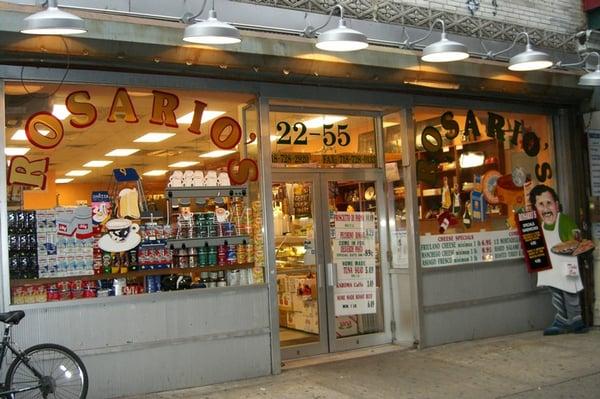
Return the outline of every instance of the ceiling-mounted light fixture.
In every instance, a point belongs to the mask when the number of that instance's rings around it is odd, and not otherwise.
[[[582,60],[576,63],[568,64],[563,64],[559,61],[556,65],[558,67],[568,67],[583,66],[586,73],[579,78],[578,84],[582,86],[596,87],[600,86],[600,54],[597,52],[591,52],[586,54]],[[588,72],[586,68],[586,62],[591,55],[594,55],[596,58],[596,66],[594,72]]]
[[[28,34],[55,35],[64,35],[79,34],[87,32],[85,25],[85,21],[79,17],[67,12],[58,9],[57,0],[47,0],[46,3],[47,8],[44,10],[31,15],[24,19],[21,33]]]
[[[496,53],[488,52],[487,57],[492,58],[509,51],[514,48],[518,39],[523,36],[526,38],[526,47],[524,51],[510,58],[508,69],[512,71],[530,71],[546,69],[553,65],[549,55],[545,52],[534,50],[531,45],[529,36],[527,32],[520,32],[515,37],[512,44],[507,48]]]
[[[412,42],[405,42],[404,44],[409,48],[416,44],[425,40],[431,36],[434,26],[439,23],[442,28],[441,36],[440,40],[425,47],[422,52],[421,60],[427,62],[451,62],[463,60],[469,58],[469,53],[467,48],[464,44],[454,41],[448,39],[445,30],[445,22],[441,19],[435,19],[430,28],[428,33],[423,37]]]
[[[347,27],[343,14],[343,8],[340,4],[336,4],[329,13],[327,21],[322,25],[316,28],[309,26],[305,27],[304,32],[304,36],[311,38],[316,37],[317,32],[328,24],[331,21],[334,10],[339,9],[340,13],[340,19],[337,28],[328,30],[318,35],[316,47],[322,50],[338,52],[344,52],[360,50],[368,47],[367,36],[356,30]]]
[[[198,16],[203,12],[206,5],[206,0],[205,0],[199,13],[192,15],[185,15],[182,19],[183,23],[191,24],[185,28],[183,40],[187,42],[212,45],[225,44],[233,44],[241,42],[240,31],[230,24],[218,20],[214,5],[214,0],[212,0],[212,6],[209,12],[209,16],[207,20],[193,23]]]

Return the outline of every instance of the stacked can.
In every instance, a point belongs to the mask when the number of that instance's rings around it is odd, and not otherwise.
[[[204,267],[208,265],[208,246],[202,246],[197,249],[197,263],[199,267]]]
[[[262,233],[263,217],[260,201],[255,201],[252,203],[253,217],[254,217],[253,224],[253,249],[254,257],[253,261],[255,265],[251,273],[248,274],[248,283],[251,284],[254,282],[264,282],[264,273],[263,269],[264,261],[264,238]]]
[[[237,262],[237,264],[243,264],[247,262],[247,244],[238,244],[236,248]]]
[[[194,227],[194,237],[201,238],[210,238],[218,236],[218,230],[217,226],[214,212],[200,212],[193,215]]]
[[[226,245],[219,245],[217,248],[217,264],[218,266],[222,266],[227,264],[228,254],[228,246]]]
[[[209,247],[208,248],[208,260],[207,264],[212,266],[217,265],[218,261],[218,247],[216,246],[211,246]]]
[[[227,257],[226,264],[229,265],[233,265],[237,264],[237,257],[236,246],[234,245],[228,245],[227,248]]]
[[[188,249],[188,267],[193,268],[195,268],[197,265],[197,252],[196,248],[192,248],[194,247]]]

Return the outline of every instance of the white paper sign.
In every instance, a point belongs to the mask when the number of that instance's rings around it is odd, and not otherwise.
[[[589,163],[590,172],[591,192],[592,196],[600,196],[600,130],[587,130],[588,141]]]
[[[337,273],[337,281],[334,290],[335,314],[337,316],[376,313],[376,247],[375,243],[376,235],[375,212],[333,212],[332,217],[332,239],[333,265]]]
[[[391,232],[391,238],[392,260],[392,267],[397,268],[408,268],[408,251],[407,230],[396,230]]]
[[[499,231],[457,234],[427,235],[420,237],[421,247],[421,263],[423,267],[431,267],[448,266],[469,263],[476,263],[499,260],[521,258],[523,255],[517,230],[503,230]]]

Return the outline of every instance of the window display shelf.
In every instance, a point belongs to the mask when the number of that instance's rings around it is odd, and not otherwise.
[[[244,263],[242,264],[198,267],[190,268],[168,268],[147,270],[131,271],[124,273],[115,273],[107,274],[87,275],[69,276],[48,278],[32,279],[19,279],[11,280],[11,286],[16,287],[28,285],[53,284],[58,282],[80,280],[101,280],[119,278],[124,278],[131,279],[146,276],[188,273],[213,272],[253,268],[255,263]]]
[[[179,249],[194,248],[206,246],[231,245],[242,244],[247,244],[251,241],[249,236],[230,236],[226,237],[195,238],[185,238],[167,239],[167,243],[170,249]]]
[[[176,187],[178,188],[171,187],[166,189],[165,192],[166,197],[170,199],[182,199],[202,197],[223,197],[227,196],[234,197],[232,196],[242,197],[247,195],[247,186],[210,186],[208,187]]]
[[[308,238],[305,236],[285,235],[281,235],[283,236],[276,236],[276,245],[286,244],[295,245],[303,245],[304,243]]]

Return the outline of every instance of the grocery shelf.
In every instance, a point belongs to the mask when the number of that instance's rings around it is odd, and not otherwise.
[[[235,196],[242,197],[247,195],[247,186],[209,186],[207,187],[170,187],[165,190],[165,196],[169,199],[176,199],[181,198],[185,199],[207,197],[218,197]]]
[[[199,247],[206,246],[231,245],[242,244],[246,244],[251,242],[250,236],[229,236],[227,237],[194,238],[189,238],[167,239],[167,244],[170,249],[182,249]]]
[[[157,275],[161,275],[200,272],[214,272],[241,269],[254,268],[254,263],[243,263],[233,265],[211,266],[187,268],[168,268],[147,270],[131,271],[124,273],[116,273],[104,274],[71,276],[31,279],[18,279],[10,280],[12,287],[16,287],[28,285],[51,284],[64,281],[85,280],[99,280],[121,278],[125,278],[129,279],[146,276]]]

